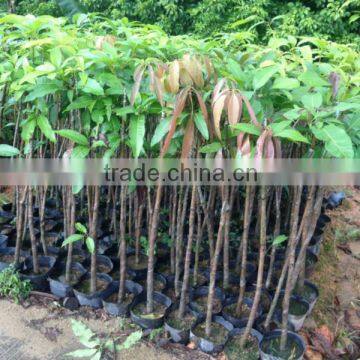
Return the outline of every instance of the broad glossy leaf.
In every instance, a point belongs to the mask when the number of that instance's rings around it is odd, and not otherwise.
[[[317,92],[319,93],[313,93],[307,94],[302,96],[301,100],[304,106],[309,110],[314,110],[320,108],[322,104],[322,100],[323,101],[321,93]]]
[[[206,121],[205,120],[202,113],[196,113],[194,119],[196,127],[204,138],[207,140],[209,140],[209,133]]]
[[[200,152],[203,153],[211,153],[218,152],[222,147],[221,143],[217,142],[213,142],[213,143],[206,145],[200,148]]]
[[[132,149],[133,155],[136,159],[139,156],[143,146],[145,134],[145,117],[144,115],[140,115],[138,116],[132,116],[130,120],[129,134],[131,147]]]
[[[257,69],[255,72],[253,80],[253,86],[255,90],[257,90],[264,86],[270,79],[278,70],[278,66],[274,65],[275,66],[270,66],[263,68]]]
[[[55,131],[57,134],[70,140],[80,145],[87,146],[88,146],[88,141],[86,137],[78,132],[74,130],[70,129],[62,129],[64,130],[59,130]]]
[[[79,234],[74,234],[69,236],[63,241],[62,246],[63,247],[69,244],[73,243],[77,241],[83,240],[83,235]]]
[[[151,140],[151,147],[152,147],[159,143],[167,133],[169,131],[169,127],[171,119],[172,118],[163,118],[165,119],[161,119],[155,130],[154,134]]]
[[[260,128],[255,125],[251,123],[242,123],[234,125],[231,127],[244,133],[260,136],[261,134],[261,128]]]
[[[20,154],[20,151],[15,147],[5,144],[0,144],[0,157],[9,157],[16,156]]]
[[[300,82],[296,79],[292,78],[276,78],[273,85],[273,89],[274,89],[292,90],[297,88],[300,86]]]
[[[37,119],[37,124],[39,127],[41,131],[45,136],[48,139],[52,142],[56,142],[56,139],[55,134],[48,120],[44,115],[40,115]]]
[[[97,96],[101,96],[104,95],[104,90],[97,80],[90,78],[89,77],[85,85],[82,89],[85,93],[89,93]]]
[[[86,234],[87,232],[87,231],[86,227],[82,224],[77,222],[75,225],[76,230],[77,230],[83,234]]]
[[[310,70],[308,70],[302,74],[297,78],[306,85],[310,87],[315,87],[330,86],[330,83],[321,78],[319,74],[317,72]]]
[[[317,128],[313,127],[312,131],[317,139],[325,142],[325,149],[333,156],[339,158],[354,158],[354,152],[353,145],[351,139],[344,129],[340,127],[333,124],[331,124],[321,127],[323,128]]]
[[[289,128],[281,131],[276,134],[277,137],[280,137],[288,139],[295,142],[300,142],[309,143],[309,140],[305,137],[297,130]]]
[[[86,146],[80,145],[74,148],[72,152],[71,157],[72,158],[82,159],[87,157],[90,151],[90,148]]]
[[[88,251],[92,254],[94,253],[95,249],[95,243],[93,238],[89,237],[87,237],[85,241]]]
[[[35,130],[36,124],[36,120],[32,117],[28,119],[21,125],[22,128],[21,137],[25,142],[29,142],[32,137]]]

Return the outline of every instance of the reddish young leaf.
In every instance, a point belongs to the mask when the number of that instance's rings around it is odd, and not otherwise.
[[[167,151],[171,141],[176,129],[176,122],[178,118],[182,112],[185,106],[187,97],[189,93],[191,87],[187,87],[182,90],[177,97],[173,114],[170,125],[170,128],[168,133],[166,137],[162,148],[160,153],[160,157],[163,157]]]
[[[134,82],[135,80],[132,90],[130,100],[130,104],[133,105],[134,105],[136,97],[139,91],[142,78],[144,71],[144,67],[141,65],[139,65],[136,69],[134,73]]]
[[[250,116],[250,118],[253,124],[259,127],[261,127],[260,123],[257,121],[255,113],[248,99],[244,96],[242,96],[243,100],[244,101]]]
[[[221,94],[215,102],[213,106],[213,117],[215,133],[218,138],[221,139],[221,137],[220,122],[222,113],[225,103],[226,97],[227,99],[227,94]]]
[[[193,144],[194,138],[194,122],[192,117],[191,117],[188,122],[185,131],[183,141],[182,149],[181,158],[184,159],[188,158],[189,155]]]

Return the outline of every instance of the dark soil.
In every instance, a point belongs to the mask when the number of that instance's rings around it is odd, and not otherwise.
[[[305,315],[308,309],[306,305],[300,302],[295,299],[290,299],[289,310],[289,314],[297,316],[301,316]],[[283,299],[284,298],[280,297],[277,304],[277,307],[282,309],[282,305]]]
[[[220,345],[224,343],[225,342],[229,332],[225,327],[218,323],[214,322],[212,322],[211,327],[211,332],[210,336],[207,336],[205,332],[205,322],[199,324],[193,329],[193,333],[198,337],[211,341],[216,345]]]
[[[97,272],[103,273],[107,273],[111,270],[109,266],[105,264],[99,263],[98,261],[97,266]]]
[[[193,300],[196,304],[197,309],[201,312],[206,313],[207,309],[207,301],[208,297],[206,296],[201,296],[203,297],[199,297]],[[212,309],[213,313],[218,313],[220,312],[222,308],[222,304],[221,300],[215,297],[213,299],[213,307]]]
[[[72,260],[75,264],[75,262],[83,263],[85,261],[86,257],[83,255],[76,254],[78,255],[74,255],[72,256]]]
[[[165,287],[165,284],[161,281],[156,279],[154,279],[154,284],[153,282],[154,290],[155,291],[161,292]],[[143,279],[137,282],[145,288],[147,287],[147,280],[145,279]]]
[[[0,255],[0,262],[7,263],[9,264],[14,262],[14,255]],[[23,262],[25,259],[25,257],[21,257],[20,255],[20,260],[18,261]]]
[[[227,314],[236,318],[241,318],[248,317],[250,314],[251,309],[245,304],[242,304],[239,315],[236,312],[236,308],[237,304],[235,302],[234,304],[228,305],[223,308],[223,311]]]
[[[33,270],[29,270],[24,272],[24,274],[28,275],[42,275],[47,273],[50,269],[50,267],[46,266],[39,266],[39,272],[36,274],[35,274]]]
[[[302,350],[300,346],[296,343],[292,341],[289,341],[289,339],[285,350],[283,351],[280,350],[280,337],[277,338],[268,340],[263,340],[262,344],[262,351],[272,356],[282,358],[280,359],[293,360],[298,359],[302,354]]]
[[[231,338],[227,343],[224,350],[228,360],[258,360],[259,358],[258,341],[256,337],[249,335],[247,339],[243,348],[240,348],[239,343],[240,345],[240,340],[242,335],[239,334]]]
[[[111,277],[112,277],[114,281],[120,280],[120,271],[118,270],[116,271],[111,273]],[[127,273],[126,274],[125,279],[128,280],[133,280],[134,277],[131,275]]]
[[[140,262],[136,263],[136,259],[135,255],[134,255],[127,257],[127,262],[128,266],[130,269],[139,270],[147,269],[148,261],[148,257],[144,255],[140,255],[139,257],[139,261]]]
[[[196,317],[190,312],[186,312],[184,316],[181,317],[181,320],[178,316],[178,310],[175,310],[170,313],[167,317],[167,318],[166,322],[172,327],[176,329],[183,330],[185,330],[190,329],[196,320]]]
[[[142,302],[138,304],[132,310],[134,314],[142,317],[143,318],[152,319],[156,319],[160,318],[164,315],[167,308],[166,306],[156,302],[154,302],[154,310],[152,313],[148,314],[146,310],[146,302]]]
[[[83,273],[81,271],[73,270],[71,272],[69,285],[74,286],[79,280]],[[58,280],[63,283],[67,283],[65,279],[65,274],[62,274],[62,275],[58,277]]]
[[[91,293],[90,288],[91,290],[91,283],[90,279],[91,278],[83,280],[77,287],[76,285],[76,290],[86,294],[90,294]],[[108,285],[108,282],[102,279],[97,279],[96,290],[97,291],[102,291],[106,289]]]
[[[207,282],[207,278],[202,274],[198,274],[197,277],[196,286],[202,286],[206,284]],[[190,276],[190,284],[191,286],[195,286],[194,277],[192,276]]]
[[[309,287],[305,283],[303,288],[297,287],[295,288],[294,292],[299,295],[300,295],[308,301],[311,302],[315,300],[317,296],[316,293],[313,288]]]
[[[132,302],[134,298],[134,294],[129,292],[126,292],[121,303],[121,304],[128,305]],[[113,294],[105,300],[106,302],[113,303],[117,303],[118,301],[118,292],[116,292]]]

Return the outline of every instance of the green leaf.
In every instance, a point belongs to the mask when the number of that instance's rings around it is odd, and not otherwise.
[[[50,59],[51,63],[57,67],[57,68],[61,67],[63,60],[62,52],[61,51],[59,47],[54,47],[49,51],[50,53]]]
[[[89,348],[93,348],[97,347],[100,343],[100,340],[97,338],[95,338],[95,335],[90,328],[89,328],[84,324],[80,321],[75,320],[71,319],[73,333],[79,339],[80,343]]]
[[[55,134],[48,120],[44,115],[40,115],[37,119],[37,124],[39,127],[41,131],[45,136],[48,139],[52,142],[56,142],[56,139]]]
[[[114,109],[114,113],[115,112],[117,116],[121,117],[125,115],[134,113],[134,108],[131,106],[124,106],[126,107],[116,108]]]
[[[213,142],[213,143],[206,145],[200,148],[200,152],[203,153],[213,153],[219,151],[222,147],[221,143],[217,142]]]
[[[310,87],[317,87],[328,86],[331,84],[330,83],[322,79],[317,72],[309,70],[300,75],[298,78],[301,81],[306,85]]]
[[[144,115],[140,115],[138,116],[132,116],[130,120],[129,132],[130,142],[133,154],[133,155],[136,159],[139,156],[143,146],[145,134],[145,117]]]
[[[5,144],[0,144],[0,157],[7,157],[16,156],[20,154],[20,151],[16,148],[12,146]]]
[[[307,94],[302,96],[301,101],[305,107],[306,108],[309,110],[314,110],[320,108],[322,104],[322,100],[323,101],[321,93],[310,93],[312,94]]]
[[[333,124],[329,124],[321,128],[322,129],[312,127],[311,129],[317,139],[325,142],[325,149],[333,156],[339,158],[354,158],[354,152],[353,145],[351,139],[344,129],[340,127]]]
[[[274,89],[292,90],[297,88],[300,86],[300,82],[296,79],[292,78],[276,78],[273,85],[273,89]]]
[[[241,124],[236,124],[231,127],[237,130],[239,130],[242,132],[258,136],[262,135],[261,134],[261,129],[260,129],[255,125],[251,123],[239,123]]]
[[[42,84],[36,84],[35,88],[29,94],[25,99],[25,102],[29,102],[35,100],[35,99],[43,97],[47,95],[52,94],[59,90],[60,90],[60,88],[58,84],[54,83],[44,83]]]
[[[284,235],[280,235],[278,236],[274,239],[272,244],[273,246],[277,246],[281,244],[287,240],[288,238],[288,237]]]
[[[202,113],[197,113],[196,115],[195,113],[194,121],[197,128],[202,135],[206,140],[209,140],[209,134],[207,125]]]
[[[335,111],[343,112],[344,111],[355,109],[360,109],[360,103],[351,103],[339,102],[334,108]]]
[[[74,148],[71,155],[71,158],[80,159],[86,158],[88,155],[90,151],[90,148],[86,146],[79,145]]]
[[[116,350],[119,351],[129,349],[132,347],[141,340],[142,336],[142,331],[138,330],[140,331],[136,331],[130,334],[122,344],[116,346]]]
[[[89,96],[81,96],[73,101],[66,109],[68,111],[72,110],[85,108],[89,109],[89,110],[93,108],[96,102],[96,100],[95,100]]]
[[[72,194],[76,195],[76,194],[80,193],[81,189],[82,191],[83,185],[73,185],[72,188]]]
[[[85,86],[81,89],[86,93],[89,93],[97,96],[101,96],[104,95],[104,91],[102,87],[98,82],[98,81],[94,79],[88,78],[88,79]]]
[[[277,134],[284,130],[290,126],[292,122],[292,120],[285,120],[287,121],[283,121],[275,123],[270,124],[270,128],[271,128],[274,135],[277,136]]]
[[[78,132],[74,130],[68,129],[62,129],[64,130],[59,130],[55,131],[57,134],[70,140],[80,145],[87,146],[88,146],[88,141],[86,137]]]
[[[281,132],[277,133],[277,135],[275,136],[285,138],[295,142],[300,142],[309,143],[309,140],[305,137],[298,131],[294,129],[289,128],[289,129],[282,130]]]
[[[35,118],[31,117],[28,119],[21,125],[22,127],[21,137],[26,143],[29,142],[32,137],[35,130],[36,124]]]
[[[95,243],[93,238],[89,237],[87,237],[86,240],[86,245],[88,249],[88,251],[92,254],[94,253],[95,249]]]
[[[265,85],[270,79],[278,70],[278,66],[274,65],[273,66],[269,66],[264,68],[257,69],[254,76],[253,81],[253,86],[255,90],[259,89]]]
[[[62,246],[63,247],[71,243],[74,243],[75,242],[83,239],[83,235],[79,234],[74,234],[69,236],[63,241]]]
[[[75,358],[80,358],[89,357],[95,355],[99,350],[95,348],[96,349],[92,349],[92,348],[90,349],[80,349],[66,354],[65,356],[67,356]]]
[[[156,128],[153,136],[151,140],[151,147],[152,147],[161,141],[166,134],[168,133],[170,125],[171,118],[167,118],[160,120],[160,121]]]
[[[78,222],[75,225],[76,230],[77,230],[83,234],[86,234],[87,232],[87,228],[82,224]]]

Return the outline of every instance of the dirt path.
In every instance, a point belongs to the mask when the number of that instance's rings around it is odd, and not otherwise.
[[[320,297],[314,309],[312,317],[306,322],[310,347],[318,352],[322,353],[322,357],[308,357],[308,359],[360,359],[360,189],[350,188],[345,190],[347,196],[342,206],[328,213],[332,220],[325,233],[325,238],[314,274],[311,280],[319,287]]]
[[[62,359],[67,352],[81,348],[81,346],[77,341],[72,332],[70,320],[75,315],[60,309],[54,305],[50,304],[47,308],[43,306],[32,306],[28,308],[13,303],[6,300],[0,300],[0,360],[7,360],[13,359],[20,360],[29,360]],[[156,349],[145,344],[142,344],[121,354],[121,359],[158,360],[174,360],[175,358],[161,349]],[[117,331],[119,328],[119,319],[90,319],[86,320],[82,315],[78,317],[96,333],[104,333]]]

